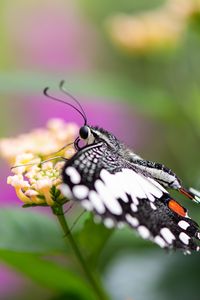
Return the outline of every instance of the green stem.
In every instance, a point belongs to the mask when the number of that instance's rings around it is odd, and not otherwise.
[[[62,206],[56,207],[57,208],[52,208],[53,213],[57,216],[59,222],[63,230],[65,237],[67,237],[72,248],[86,276],[99,300],[108,300],[108,298],[104,291],[103,290],[94,278],[92,273],[88,266],[88,265],[83,257],[81,252],[77,244],[72,235],[64,215],[63,208]]]

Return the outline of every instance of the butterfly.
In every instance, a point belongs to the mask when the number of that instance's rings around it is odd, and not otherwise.
[[[187,189],[182,185],[181,181],[173,171],[162,164],[146,160],[142,158],[135,153],[110,132],[102,128],[87,124],[87,119],[84,110],[78,101],[64,89],[64,80],[60,84],[60,89],[72,98],[78,105],[80,109],[64,101],[50,96],[45,89],[45,95],[60,102],[64,102],[76,109],[84,119],[84,125],[80,127],[79,133],[79,137],[75,140],[74,145],[77,151],[73,157],[66,161],[62,173],[63,182],[62,187],[62,193],[68,198],[78,202],[87,210],[93,212],[97,218],[103,222],[108,228],[115,227],[121,227],[126,224],[136,231],[141,237],[152,241],[162,248],[169,249],[180,249],[185,253],[189,253],[192,251],[199,251],[200,247],[196,244],[200,238],[200,233],[198,224],[188,216],[187,210],[174,199],[170,194],[168,190],[172,189],[178,191],[190,199],[199,203],[200,199],[198,192]],[[84,146],[80,146],[80,140],[84,141]]]

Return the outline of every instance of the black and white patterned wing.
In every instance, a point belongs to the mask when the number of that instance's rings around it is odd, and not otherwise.
[[[120,226],[125,223],[137,230],[140,236],[153,241],[163,248],[181,249],[188,253],[191,250],[199,250],[196,241],[200,235],[198,225],[188,217],[186,209],[177,203],[161,185],[147,174],[143,173],[115,152],[110,150],[106,144],[100,143],[87,146],[78,151],[66,164],[63,170],[63,180],[62,191],[64,195],[72,199],[80,202],[85,209],[92,211],[99,216],[107,227]]]

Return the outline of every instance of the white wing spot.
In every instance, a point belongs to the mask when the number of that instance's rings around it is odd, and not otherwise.
[[[113,195],[110,190],[101,180],[97,180],[95,183],[95,187],[99,196],[104,203],[106,207],[110,210],[110,212],[117,215],[121,215],[123,213],[122,208],[118,201]]]
[[[129,224],[133,226],[133,227],[137,227],[139,224],[138,219],[134,217],[133,218],[130,214],[126,214],[125,217]]]
[[[132,199],[135,205],[139,205],[139,202],[137,197],[135,197]]]
[[[131,209],[133,212],[137,212],[138,210],[137,206],[133,203],[131,203]]]
[[[93,209],[91,202],[87,200],[83,200],[82,202],[81,200],[81,204],[86,210],[90,211],[94,210]]]
[[[166,227],[165,227],[161,229],[160,232],[163,237],[166,241],[166,242],[170,244],[174,241],[172,240],[175,240],[175,237],[170,230]]]
[[[119,175],[121,172],[114,174],[109,173],[107,170],[103,169],[100,173],[100,176],[104,182],[107,187],[111,192],[115,198],[121,198],[124,202],[128,202],[128,198],[123,188],[122,180],[119,180]]]
[[[157,207],[153,204],[155,203],[150,202],[150,205],[153,210],[157,210]]]
[[[164,241],[162,237],[158,236],[157,235],[154,239],[154,242],[162,248],[166,247],[167,245],[165,241]]]
[[[73,187],[73,191],[74,197],[79,199],[83,199],[87,198],[89,190],[87,186],[82,185],[78,185]]]
[[[114,227],[115,223],[114,222],[111,218],[107,218],[105,219],[104,220],[104,224],[107,228],[111,228]]]
[[[150,237],[150,231],[146,228],[148,227],[146,227],[142,225],[137,228],[139,229],[137,229],[142,238],[147,239]]]
[[[147,198],[149,201],[154,202],[156,197],[161,199],[163,192],[167,193],[165,189],[158,183],[152,179],[146,177],[141,174],[136,173],[134,170],[123,168],[121,171],[114,174],[109,173],[108,171],[104,169],[100,172],[100,176],[104,184],[108,191],[109,189],[109,194],[117,200],[117,199],[121,198],[124,202],[128,202],[127,193],[131,197],[134,204],[133,209],[134,213],[136,211],[136,207],[139,203],[138,199],[143,199]],[[153,205],[151,209],[156,209]],[[101,193],[98,191],[99,194],[103,194]],[[104,191],[105,193],[105,188]]]
[[[77,184],[80,183],[81,179],[81,177],[77,170],[73,167],[67,167],[65,171],[66,175],[68,175],[69,176],[71,181],[73,184]]]
[[[137,178],[141,185],[145,193],[147,198],[151,201],[155,201],[155,197],[160,198],[162,197],[163,193],[159,187],[158,189],[158,183],[154,184],[154,180],[152,179],[150,182],[149,178],[145,177],[144,175],[140,174]]]
[[[125,225],[123,221],[122,223],[121,221],[117,223],[118,230],[119,229],[123,229]]]
[[[89,199],[93,205],[96,210],[99,214],[103,214],[106,210],[104,205],[102,201],[98,195],[95,191],[90,191],[89,194]]]
[[[190,238],[186,233],[182,232],[179,234],[179,239],[186,245],[190,244],[189,243]]]
[[[131,195],[133,202],[137,205],[138,203],[138,199],[136,198],[144,198],[146,197],[145,193],[142,188],[138,179],[140,176],[134,170],[126,169],[122,169],[122,171],[118,173],[119,181],[122,183],[120,183],[122,186],[125,192]]]
[[[178,222],[178,226],[185,230],[191,225],[187,222],[183,220],[182,220]]]
[[[146,191],[146,195],[149,201],[155,202],[153,201],[155,201],[155,197],[150,193],[147,192],[149,191]]]
[[[70,199],[71,197],[72,199],[72,194],[70,189],[68,185],[66,184],[62,184],[60,188],[60,189],[62,193],[65,197]]]

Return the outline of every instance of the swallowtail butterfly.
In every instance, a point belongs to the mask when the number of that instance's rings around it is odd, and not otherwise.
[[[189,217],[186,209],[170,196],[168,190],[173,189],[178,191],[190,199],[196,202],[200,202],[200,198],[197,191],[184,188],[179,178],[168,168],[161,164],[145,160],[136,154],[111,133],[101,128],[87,124],[87,119],[84,111],[79,102],[64,89],[64,80],[60,84],[60,90],[72,98],[79,105],[80,110],[75,106],[52,96],[47,93],[48,88],[44,90],[45,95],[52,99],[71,105],[74,109],[80,113],[84,120],[84,125],[80,128],[79,137],[75,140],[74,145],[77,151],[75,155],[67,161],[63,169],[62,176],[63,180],[62,189],[63,194],[70,199],[79,202],[86,210],[91,211],[109,228],[116,226],[120,227],[125,224],[137,231],[142,238],[151,240],[157,244],[162,248],[171,249],[181,249],[185,253],[190,253],[192,250],[197,251],[200,249],[196,241],[200,239],[200,233],[198,224]],[[81,148],[78,141],[83,140],[85,145]]]

